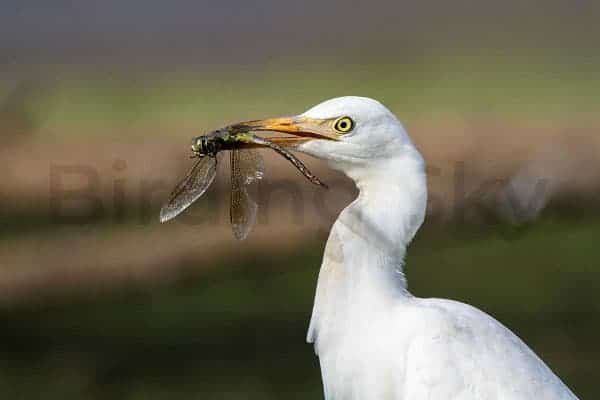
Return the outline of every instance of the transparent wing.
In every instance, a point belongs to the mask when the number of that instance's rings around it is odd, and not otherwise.
[[[264,163],[262,158],[255,150],[240,150],[236,149],[231,151],[231,189],[230,218],[233,232],[236,239],[241,240],[245,239],[255,222],[258,207],[256,202],[252,199],[248,191],[248,187],[264,177]]]
[[[285,158],[291,163],[311,182],[316,185],[328,188],[326,184],[322,182],[319,178],[310,171],[306,165],[291,153],[280,146],[274,143],[267,139],[252,135],[252,142],[258,144],[263,145],[272,149]]]
[[[216,175],[217,165],[217,161],[216,157],[205,156],[199,159],[187,175],[175,188],[172,192],[168,203],[162,207],[160,214],[160,218],[161,224],[174,218],[186,209],[195,201],[204,194],[213,181]]]

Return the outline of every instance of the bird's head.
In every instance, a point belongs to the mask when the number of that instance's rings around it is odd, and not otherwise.
[[[402,125],[388,109],[376,100],[363,97],[348,96],[327,100],[296,116],[264,119],[242,123],[245,128],[255,131],[270,131],[286,133],[288,137],[274,137],[269,139],[282,146],[289,147],[329,162],[335,168],[352,175],[356,172],[362,173],[375,170],[384,171],[387,161],[405,158],[413,160],[422,165],[422,159]]]

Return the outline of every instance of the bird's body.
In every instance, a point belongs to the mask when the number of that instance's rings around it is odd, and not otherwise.
[[[343,97],[323,102],[298,117],[258,121],[262,129],[286,132],[310,138],[295,145],[297,150],[327,161],[354,181],[359,190],[359,197],[341,212],[330,233],[320,271],[308,338],[314,345],[320,360],[326,400],[571,400],[577,398],[518,337],[492,317],[469,305],[449,300],[416,298],[408,292],[403,267],[406,249],[425,218],[427,195],[425,163],[400,123],[390,111],[375,100],[358,97]]]
[[[489,399],[539,399],[550,400],[575,399],[574,395],[522,341],[494,319],[476,309],[465,304],[448,300],[408,298],[388,309],[373,312],[352,332],[335,338],[336,342],[319,353],[326,399],[392,399],[396,400]]]
[[[403,271],[403,261],[407,247],[424,219],[427,197],[425,164],[400,124],[385,107],[372,100],[352,97],[331,100],[308,111],[306,116],[323,118],[347,115],[355,119],[359,130],[361,122],[369,120],[371,132],[356,132],[366,136],[355,148],[340,154],[334,150],[338,142],[325,143],[309,142],[300,146],[300,150],[327,160],[354,180],[359,190],[359,197],[342,212],[331,230],[319,276],[314,308],[307,340],[313,342],[320,360],[326,400],[380,399],[385,400],[483,400],[487,399],[522,400],[540,399],[549,400],[577,399],[552,372],[516,335],[490,316],[472,306],[449,300],[416,298],[408,292]]]

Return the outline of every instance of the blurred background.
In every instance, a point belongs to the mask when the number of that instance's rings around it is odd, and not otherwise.
[[[322,398],[318,362],[305,339],[321,255],[331,222],[356,193],[350,182],[318,161],[301,157],[330,187],[328,191],[312,186],[290,165],[265,151],[267,175],[256,193],[260,207],[257,226],[245,242],[235,242],[228,226],[227,164],[207,196],[174,222],[160,226],[157,213],[174,185],[191,166],[189,145],[191,137],[239,120],[300,113],[322,100],[343,95],[360,95],[378,98],[400,117],[428,162],[430,195],[427,222],[408,251],[407,272],[411,292],[423,297],[446,297],[470,303],[492,314],[524,339],[581,398],[597,398],[600,325],[600,154],[600,55],[598,51],[600,3],[593,1],[469,1],[373,2],[185,1],[164,2],[134,0],[97,2],[4,0],[0,6],[0,393],[7,398],[188,399]]]

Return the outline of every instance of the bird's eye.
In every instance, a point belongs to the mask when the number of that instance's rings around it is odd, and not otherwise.
[[[336,131],[340,133],[344,133],[344,134],[349,132],[353,129],[354,125],[354,121],[349,117],[340,117],[334,122],[333,127]]]

